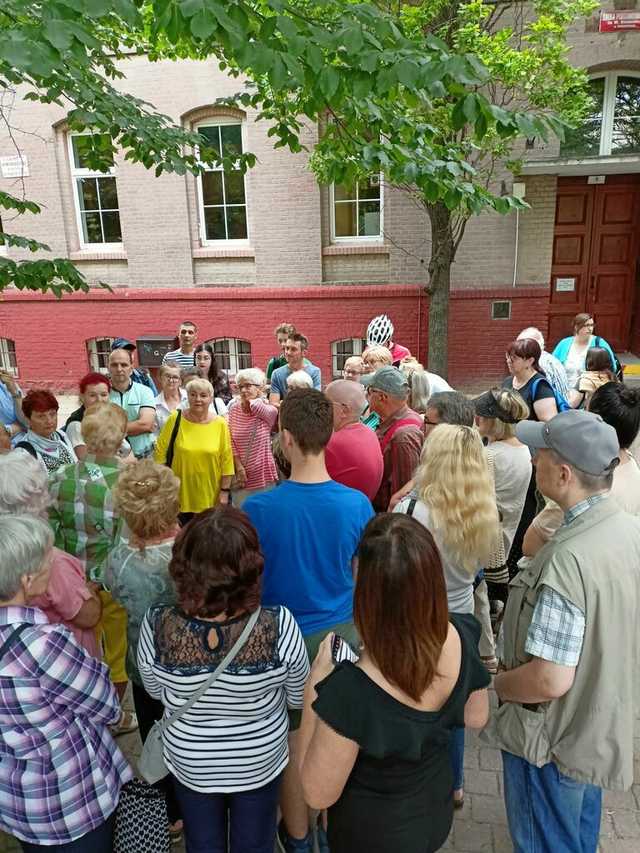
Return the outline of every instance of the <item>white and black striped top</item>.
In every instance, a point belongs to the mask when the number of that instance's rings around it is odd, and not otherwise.
[[[198,792],[229,792],[250,790],[265,785],[279,774],[288,762],[288,722],[287,707],[302,708],[304,686],[309,673],[308,657],[300,630],[290,611],[283,607],[264,608],[245,646],[209,689],[186,714],[177,720],[164,734],[164,757],[169,770],[186,786]],[[155,607],[148,611],[142,623],[138,649],[138,665],[145,688],[150,695],[162,701],[167,716],[184,704],[206,679],[233,645],[246,624],[247,616],[218,623],[191,618],[176,607]]]
[[[183,354],[179,348],[165,354],[163,358],[163,365],[170,361],[179,364],[180,368],[183,369],[189,367],[193,367],[195,364],[195,353],[194,351],[189,354]]]

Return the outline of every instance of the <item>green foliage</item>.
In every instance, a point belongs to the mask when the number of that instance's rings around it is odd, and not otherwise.
[[[259,110],[259,116],[270,123],[275,146],[301,151],[302,119],[329,121],[312,163],[321,180],[349,181],[361,174],[382,171],[392,183],[415,185],[428,204],[437,201],[475,213],[489,206],[502,208],[478,177],[471,157],[482,145],[499,146],[524,134],[543,136],[560,130],[561,122],[551,114],[554,98],[528,97],[515,109],[493,101],[491,84],[509,36],[497,33],[491,42],[482,29],[487,7],[481,2],[449,3],[439,0],[401,6],[397,15],[389,3],[336,0],[51,0],[4,0],[0,10],[0,88],[17,88],[26,99],[68,107],[69,128],[94,134],[84,153],[88,166],[106,170],[119,149],[128,160],[160,173],[198,173],[209,163],[246,170],[256,162],[253,153],[215,152],[203,137],[175,125],[172,119],[122,89],[128,58],[144,54],[151,60],[186,57],[214,61],[228,74],[249,79],[249,85],[233,102]],[[561,34],[580,8],[590,7],[590,0],[537,0],[538,17],[527,32],[531,55],[541,57],[537,73],[553,81],[552,68],[565,68]],[[58,291],[87,288],[83,277],[65,260],[12,262],[2,259],[0,285]],[[37,204],[3,195],[0,205],[21,215],[37,213]],[[520,84],[531,75],[531,66],[514,60],[500,72]],[[5,242],[32,250],[36,244],[13,236]],[[455,27],[442,23],[454,8]],[[573,80],[579,102],[580,77]]]

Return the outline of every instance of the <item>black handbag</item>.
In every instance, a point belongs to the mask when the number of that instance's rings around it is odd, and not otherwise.
[[[163,791],[148,784],[142,780],[136,778],[125,784],[121,789],[119,803],[117,808],[113,844],[113,853],[170,853],[171,847],[166,801]]]

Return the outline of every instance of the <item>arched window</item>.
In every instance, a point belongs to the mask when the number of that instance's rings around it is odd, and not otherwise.
[[[332,374],[334,379],[342,378],[342,373],[345,361],[350,357],[354,355],[360,355],[366,347],[366,339],[354,338],[348,338],[335,341],[331,343],[332,355]]]
[[[114,339],[109,337],[97,338],[88,340],[86,344],[89,366],[91,371],[103,373],[108,373],[109,365],[109,357],[111,350],[111,345]]]
[[[590,93],[594,102],[593,111],[579,128],[567,132],[565,141],[561,145],[560,154],[564,157],[579,157],[621,155],[640,153],[640,73],[614,71],[595,76],[590,81]]]
[[[210,166],[197,178],[199,212],[201,239],[203,244],[219,244],[221,240],[227,242],[248,241],[248,227],[245,177],[240,169],[224,169],[220,166]],[[220,156],[227,156],[235,152],[241,154],[244,149],[243,130],[244,126],[239,118],[227,117],[205,119],[194,128],[205,137]]]
[[[0,369],[14,376],[18,376],[18,371],[15,348],[15,344],[13,340],[5,338],[0,338]]]
[[[206,341],[213,347],[218,366],[226,371],[231,375],[235,374],[240,370],[252,367],[252,362],[251,345],[249,341],[233,338],[219,338]]]

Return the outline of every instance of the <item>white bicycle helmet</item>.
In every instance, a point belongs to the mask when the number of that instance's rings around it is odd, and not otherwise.
[[[375,316],[370,322],[367,329],[367,345],[377,344],[383,345],[392,339],[394,331],[394,327],[392,322],[386,314]]]

